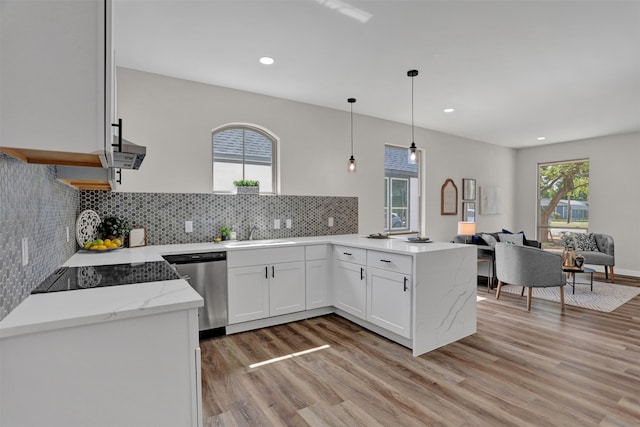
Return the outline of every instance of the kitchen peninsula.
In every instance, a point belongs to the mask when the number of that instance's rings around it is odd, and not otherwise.
[[[243,318],[243,305],[256,295],[236,294],[239,305],[233,309],[231,291],[228,334],[302,319],[333,312],[407,347],[417,356],[472,334],[476,332],[476,250],[473,246],[439,242],[413,243],[398,239],[370,239],[353,235],[339,235],[272,240],[151,246],[119,250],[101,254],[77,253],[63,265],[68,267],[162,261],[162,255],[209,251],[226,251],[228,255],[229,289],[234,289],[234,274],[252,268],[248,263],[260,263],[263,277],[275,271],[281,256],[292,256],[306,273],[299,284],[303,297],[302,305],[288,312],[273,304],[277,294],[266,295],[267,311],[264,315]],[[143,382],[143,375],[152,377],[153,365],[160,369],[171,357],[184,358],[178,370],[169,369],[184,376],[183,382],[176,378],[176,387],[184,391],[183,401],[170,403],[189,409],[183,414],[189,425],[197,425],[201,403],[198,372],[200,360],[197,343],[197,308],[203,302],[183,279],[159,282],[33,295],[0,322],[0,345],[2,349],[2,421],[7,415],[8,405],[19,408],[13,413],[25,415],[30,401],[51,401],[51,396],[63,396],[80,385],[77,381],[88,376],[101,399],[90,399],[95,405],[84,405],[80,412],[89,416],[104,401],[112,408],[129,407],[141,397],[121,392],[115,379],[129,377],[135,382]],[[58,375],[60,363],[68,370],[81,369],[82,376],[66,381]],[[161,330],[183,350],[165,355],[169,349],[158,334]],[[116,356],[116,360],[89,359],[102,353]],[[139,407],[167,405],[157,401]],[[81,422],[67,425],[80,425],[90,418],[80,418]],[[121,348],[107,348],[110,341]],[[56,351],[55,358],[50,358],[52,349]],[[92,425],[103,425],[92,419]]]

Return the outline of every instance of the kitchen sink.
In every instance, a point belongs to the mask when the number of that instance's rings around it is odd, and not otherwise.
[[[227,248],[231,248],[262,247],[270,246],[289,245],[297,243],[293,241],[271,240],[246,240],[244,241],[239,241],[230,243],[226,243],[223,245]]]

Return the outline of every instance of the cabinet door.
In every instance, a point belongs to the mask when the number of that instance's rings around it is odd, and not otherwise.
[[[252,266],[246,267],[228,268],[228,302],[229,324],[233,324],[253,320],[265,318],[269,317],[269,267],[265,266]]]
[[[319,259],[306,262],[306,308],[308,310],[331,305],[329,297],[329,282],[328,277],[329,273],[328,266],[328,260],[324,259]]]
[[[3,113],[0,125],[0,146],[82,153],[90,153],[104,149],[105,125],[104,85],[105,77],[105,27],[104,23],[105,1],[3,1],[0,16],[0,39],[2,43],[2,60],[0,64],[0,109]]]
[[[368,270],[367,287],[367,320],[390,331],[407,338],[411,338],[411,315],[412,285],[411,276],[375,268],[369,267]]]
[[[301,261],[296,262],[276,264],[269,267],[270,283],[269,296],[270,294],[269,312],[270,316],[274,316],[296,312],[305,310],[305,263]]]
[[[366,272],[363,265],[336,260],[333,289],[335,297],[335,306],[362,319],[366,319]]]

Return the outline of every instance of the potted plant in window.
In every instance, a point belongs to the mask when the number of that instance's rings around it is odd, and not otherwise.
[[[237,194],[259,194],[259,181],[255,180],[238,180],[233,182],[237,190]]]

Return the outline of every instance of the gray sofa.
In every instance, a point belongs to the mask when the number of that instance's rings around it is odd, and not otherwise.
[[[600,265],[604,266],[605,272],[605,278],[609,280],[609,269],[610,271],[610,282],[614,284],[615,280],[614,270],[615,262],[614,241],[611,235],[599,233],[593,233],[597,246],[597,251],[583,250],[576,250],[576,255],[581,254],[584,258],[584,263],[592,265]]]
[[[474,236],[457,235],[452,239],[451,243],[461,243],[474,244],[479,247],[478,255],[478,259],[488,261],[478,263],[477,271],[477,275],[487,277],[489,290],[493,287],[495,276],[495,255],[493,246],[488,245],[483,239],[481,240],[477,238],[485,234],[489,234],[495,238],[498,243],[499,241],[499,235],[502,231],[498,232],[479,232]],[[523,235],[523,244],[530,247],[541,248],[541,243],[535,240],[524,239]],[[482,249],[486,247],[486,251]]]

